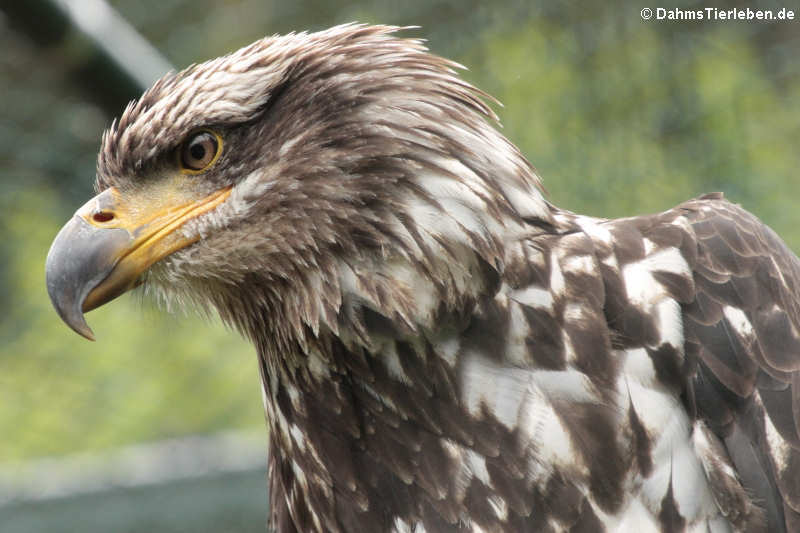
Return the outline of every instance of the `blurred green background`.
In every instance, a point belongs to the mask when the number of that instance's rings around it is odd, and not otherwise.
[[[468,66],[463,76],[499,99],[503,131],[537,167],[554,204],[596,216],[615,217],[663,210],[703,192],[722,191],[770,224],[796,251],[800,250],[800,21],[642,21],[643,2],[591,3],[570,2],[384,1],[351,2],[254,0],[116,0],[108,3],[178,68],[228,52],[267,34],[319,29],[350,21],[422,26],[404,34],[426,38],[431,50]],[[131,80],[119,76],[88,39],[45,0],[0,1],[0,383],[0,472],[35,459],[87,452],[104,454],[122,445],[231,430],[251,430],[262,436],[264,425],[254,353],[237,335],[191,314],[171,317],[134,293],[87,315],[98,342],[87,342],[64,327],[49,304],[44,283],[44,258],[59,227],[91,194],[95,156],[101,132],[139,90]],[[799,2],[758,2],[757,9],[793,9],[800,18]],[[685,9],[700,9],[706,5],[689,2]]]

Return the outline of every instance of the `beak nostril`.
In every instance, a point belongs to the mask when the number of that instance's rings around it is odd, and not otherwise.
[[[114,219],[114,214],[109,212],[101,211],[101,212],[94,213],[92,217],[95,222],[102,223],[110,221]]]

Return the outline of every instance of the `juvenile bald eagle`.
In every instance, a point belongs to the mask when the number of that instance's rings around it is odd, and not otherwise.
[[[270,433],[269,476],[272,527],[278,531],[384,532],[661,531],[797,531],[800,526],[800,262],[767,226],[720,195],[707,195],[656,215],[608,220],[577,215],[549,204],[531,165],[497,130],[485,95],[456,76],[454,63],[429,54],[419,41],[394,37],[395,28],[346,25],[318,33],[266,38],[234,53],[164,77],[126,110],[104,135],[97,165],[97,196],[81,207],[56,237],[47,260],[47,287],[58,313],[76,332],[92,337],[82,315],[137,285],[171,300],[216,309],[223,320],[251,339],[257,350]]]

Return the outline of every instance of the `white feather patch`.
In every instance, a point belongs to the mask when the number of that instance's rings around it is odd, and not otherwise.
[[[473,416],[480,418],[482,406],[486,408],[498,421],[510,429],[516,427],[518,418],[522,404],[527,394],[531,376],[529,371],[508,367],[502,367],[481,356],[474,354],[469,354],[464,361],[461,379],[461,387],[464,405]]]
[[[790,457],[791,449],[790,445],[780,434],[774,425],[768,413],[764,418],[765,434],[768,446],[778,469],[785,468]],[[760,394],[756,390],[755,394],[757,402],[761,403]]]
[[[613,242],[613,238],[610,232],[604,224],[602,219],[596,219],[589,217],[580,216],[576,217],[575,222],[580,226],[583,231],[593,239],[597,240],[607,245],[611,245]]]
[[[539,394],[531,397],[524,407],[521,428],[525,435],[536,451],[529,464],[528,478],[535,481],[542,481],[548,479],[555,467],[565,467],[571,469],[584,470],[584,466],[576,460],[580,456],[574,448],[571,439],[560,418],[551,405],[543,395]]]
[[[618,357],[623,363],[623,371],[627,383],[633,381],[646,387],[652,387],[656,382],[656,373],[651,359],[645,348],[636,348],[627,350],[621,352],[617,352]]]
[[[491,487],[488,471],[486,467],[485,458],[468,448],[464,456],[465,464],[468,471],[475,477],[488,487]]]
[[[536,286],[530,286],[523,289],[513,291],[510,296],[511,299],[529,307],[545,309],[552,312],[553,306],[553,297],[550,291],[544,288]]]
[[[412,386],[412,382],[405,372],[396,350],[396,344],[392,342],[385,344],[384,350],[382,350],[382,358],[386,366],[388,372],[391,377],[404,383]]]
[[[750,339],[754,337],[754,331],[751,323],[742,309],[737,308],[730,306],[725,306],[723,309],[723,313],[730,324],[739,335],[742,340]]]
[[[557,252],[557,250],[553,250],[551,253],[551,259],[550,264],[551,268],[550,283],[550,289],[553,294],[558,295],[563,294],[565,287],[565,281],[561,269]]]
[[[589,274],[596,271],[596,265],[594,260],[595,259],[588,255],[580,255],[576,256],[571,256],[566,258],[564,262],[563,269],[566,272],[576,274]]]
[[[622,272],[627,294],[630,300],[637,305],[644,307],[657,302],[667,294],[661,285],[656,281],[652,274],[657,271],[671,273],[691,279],[691,273],[687,263],[677,248],[670,247],[654,253],[637,262],[626,265]]]
[[[683,354],[684,339],[683,330],[683,320],[682,311],[679,303],[675,300],[671,298],[665,298],[658,303],[653,307],[652,312],[656,318],[656,327],[660,337],[660,343],[666,343],[677,349],[680,354]]]

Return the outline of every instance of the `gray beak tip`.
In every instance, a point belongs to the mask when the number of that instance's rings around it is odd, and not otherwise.
[[[83,313],[83,304],[90,290],[106,277],[113,264],[106,264],[103,260],[108,239],[98,239],[97,231],[79,216],[75,216],[64,226],[56,237],[48,253],[45,269],[47,290],[53,305],[62,320],[76,332],[87,339],[95,341],[94,334],[86,322]],[[124,231],[118,236],[123,240],[129,239]],[[117,233],[107,231],[116,239]]]

